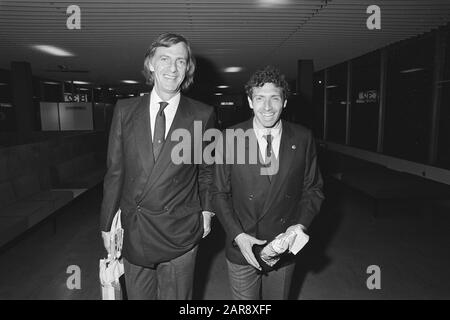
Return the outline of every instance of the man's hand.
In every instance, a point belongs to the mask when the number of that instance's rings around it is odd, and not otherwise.
[[[256,238],[245,233],[240,233],[234,240],[239,247],[241,252],[248,263],[254,267],[259,270],[261,270],[261,268],[253,253],[252,248],[254,244],[260,245],[264,244],[268,241],[264,240],[260,240]]]
[[[204,238],[210,233],[211,229],[211,219],[214,215],[214,213],[208,211],[204,211],[202,212],[203,216],[204,231],[202,239],[203,238]]]
[[[111,249],[110,232],[107,232],[103,231],[101,232],[104,244],[105,249],[109,256],[111,253]]]

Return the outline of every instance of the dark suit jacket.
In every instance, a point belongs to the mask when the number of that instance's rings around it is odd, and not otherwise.
[[[260,174],[261,164],[229,164],[219,164],[215,166],[211,191],[215,212],[224,228],[227,234],[226,255],[231,262],[242,265],[247,263],[237,246],[233,244],[234,237],[243,232],[263,240],[271,241],[279,234],[286,231],[287,227],[296,224],[301,224],[308,227],[315,215],[319,212],[321,204],[324,198],[322,191],[322,178],[317,163],[316,149],[311,131],[299,125],[283,121],[283,126],[279,154],[279,170],[270,183],[268,177]],[[251,119],[230,128],[247,130],[253,127],[253,120]],[[227,149],[231,148],[229,139],[225,139],[224,155]],[[234,156],[238,155],[236,142]],[[245,150],[249,151],[247,143]]]
[[[203,221],[202,210],[212,211],[208,193],[212,177],[212,168],[206,165],[184,164],[175,165],[171,159],[171,150],[179,141],[171,141],[171,134],[174,129],[184,128],[189,132],[192,138],[188,144],[194,152],[194,120],[202,121],[202,131],[214,125],[214,117],[213,108],[181,95],[179,106],[160,155],[154,164],[153,156],[149,110],[149,94],[143,96],[119,101],[115,107],[109,138],[107,161],[108,168],[104,181],[104,192],[102,205],[100,226],[102,231],[109,231],[114,215],[120,206],[122,213],[122,223],[124,230],[123,256],[134,265],[149,266],[176,258],[188,251],[199,242],[203,233]]]

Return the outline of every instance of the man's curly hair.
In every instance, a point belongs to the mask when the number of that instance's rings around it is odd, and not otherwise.
[[[261,87],[265,85],[263,84],[269,83],[273,83],[277,87],[281,88],[282,92],[282,96],[285,101],[288,98],[290,93],[289,86],[286,80],[284,75],[278,69],[274,67],[269,65],[264,68],[257,71],[252,75],[250,79],[245,86],[246,93],[249,98],[252,99],[253,89],[256,87]]]

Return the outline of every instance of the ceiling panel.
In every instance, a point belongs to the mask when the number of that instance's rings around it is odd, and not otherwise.
[[[122,1],[76,0],[81,9],[81,30],[67,30],[66,25],[66,10],[72,1],[21,1],[0,1],[0,68],[9,68],[11,61],[30,61],[34,75],[63,80],[85,80],[100,84],[119,85],[121,79],[143,80],[140,73],[144,53],[151,41],[161,32],[169,31],[182,33],[189,39],[200,63],[208,66],[217,77],[217,82],[231,84],[240,90],[244,82],[255,69],[269,63],[279,66],[289,79],[296,78],[296,60],[301,59],[313,59],[316,70],[341,62],[395,42],[424,33],[450,22],[450,0],[379,0],[375,2],[381,9],[381,30],[368,30],[366,26],[367,7],[375,1],[337,0],[330,1],[320,0],[295,1],[291,0],[221,0],[211,1],[201,0],[149,1],[140,0]],[[46,44],[60,47],[75,53],[74,57],[65,58],[46,55],[31,48],[33,44]],[[59,63],[74,69],[85,69],[90,72],[82,74],[46,72],[47,69],[56,69]],[[223,74],[222,68],[233,65],[242,66],[246,69],[239,74]]]

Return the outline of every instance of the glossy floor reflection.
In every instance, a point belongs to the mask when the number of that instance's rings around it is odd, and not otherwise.
[[[311,241],[300,253],[291,295],[291,299],[450,299],[450,216],[448,211],[434,207],[427,211],[420,211],[413,208],[395,208],[375,219],[371,214],[371,203],[368,198],[334,183],[328,183],[326,204],[310,230]],[[98,277],[98,261],[103,252],[98,226],[102,190],[100,185],[81,196],[57,213],[55,230],[52,219],[48,219],[0,251],[0,299],[101,299]],[[223,231],[216,221],[212,234],[202,242],[199,253],[194,294],[196,299],[230,299],[223,248],[224,240]],[[381,290],[369,290],[366,285],[367,269],[371,265],[378,265],[381,271]],[[69,290],[66,283],[70,275],[66,270],[73,265],[79,266],[81,271],[81,289]]]

